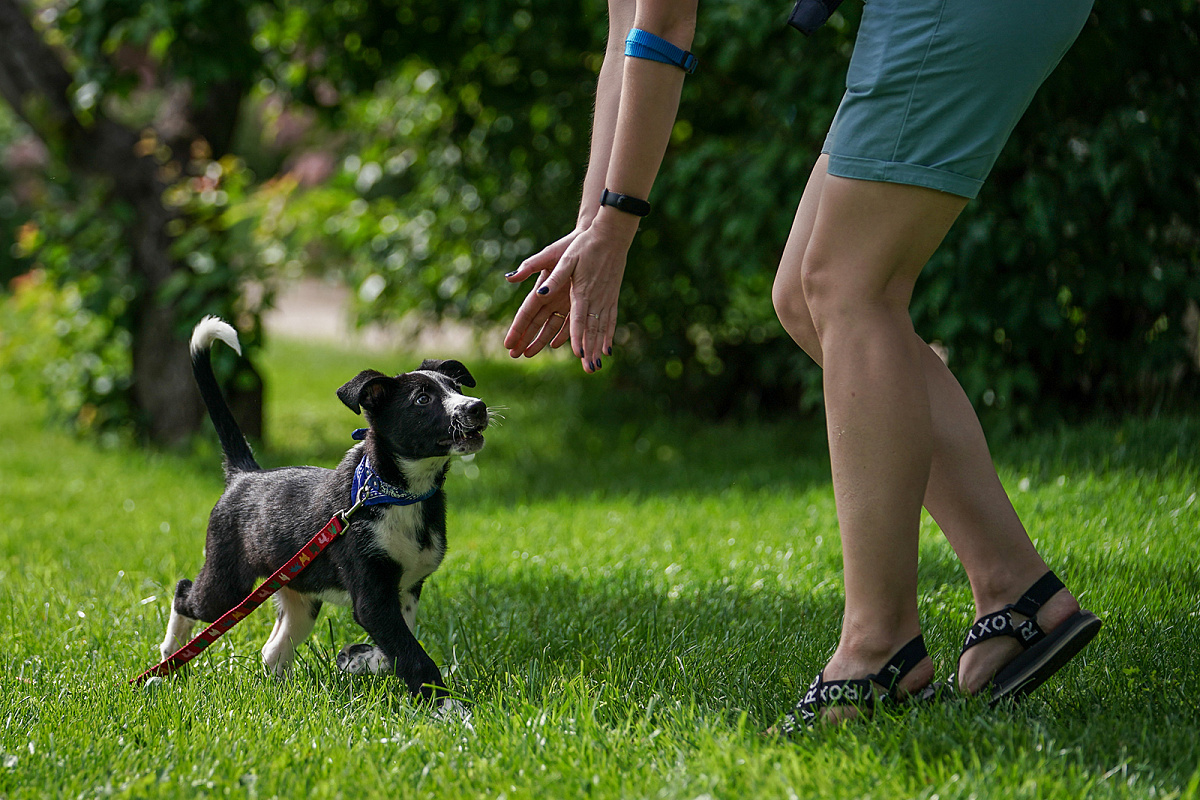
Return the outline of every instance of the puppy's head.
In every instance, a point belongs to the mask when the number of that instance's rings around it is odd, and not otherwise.
[[[488,424],[487,406],[480,399],[462,395],[461,386],[473,387],[477,384],[465,366],[457,361],[425,360],[418,370],[390,377],[375,370],[365,370],[337,390],[338,398],[352,410],[365,416],[379,443],[401,458],[414,459],[475,453],[484,446],[483,432]]]

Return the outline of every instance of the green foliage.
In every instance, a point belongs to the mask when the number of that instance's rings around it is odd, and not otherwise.
[[[178,310],[180,334],[186,334],[203,314],[217,314],[239,324],[239,336],[250,334],[251,348],[257,344],[260,313],[273,299],[273,290],[266,278],[278,256],[269,247],[274,240],[262,232],[262,218],[269,210],[269,197],[251,196],[254,178],[240,158],[230,155],[214,160],[201,153],[189,162],[188,175],[172,184],[164,194],[164,203],[179,215],[167,225],[172,238],[170,254],[189,268],[175,272],[159,292],[159,300],[172,303]],[[242,291],[230,292],[231,287]]]
[[[927,270],[912,310],[919,333],[943,344],[971,399],[1003,426],[1105,409],[1152,409],[1195,391],[1198,376],[1184,324],[1188,298],[1200,297],[1200,264],[1196,230],[1200,124],[1197,97],[1195,2],[1148,0],[1132,7],[1103,4],[1018,128],[978,202],[970,205]],[[603,44],[602,14],[593,3],[372,3],[363,0],[292,12],[291,34],[314,48],[342,32],[344,49],[329,48],[323,79],[350,91],[374,81],[374,65],[405,53],[398,80],[375,87],[368,103],[343,102],[336,109],[371,156],[350,161],[340,184],[368,204],[341,203],[358,221],[358,232],[334,248],[349,252],[368,316],[399,315],[415,308],[504,321],[518,299],[495,275],[573,226],[591,111],[590,95]],[[678,405],[715,413],[766,406],[819,404],[820,373],[784,334],[771,309],[770,286],[796,204],[840,97],[860,7],[848,3],[818,35],[806,40],[781,24],[785,8],[745,0],[704,4],[695,45],[702,67],[687,80],[674,140],[626,273],[616,367],[628,383],[657,386]],[[436,124],[386,97],[404,93],[427,67],[436,70]],[[363,180],[362,168],[374,177],[396,152],[406,152],[407,181]],[[403,228],[424,215],[431,225],[417,236],[372,230],[391,214]],[[292,71],[297,86],[318,85],[311,71]],[[393,115],[363,115],[382,103]],[[400,126],[432,136],[407,138]],[[383,139],[372,149],[357,137]],[[414,241],[431,244],[414,255]]]
[[[273,294],[263,279],[265,262],[255,230],[257,208],[245,201],[254,179],[243,162],[229,156],[214,158],[210,145],[192,126],[222,135],[236,117],[238,107],[220,108],[213,87],[250,80],[261,59],[252,44],[246,7],[231,13],[227,5],[194,0],[182,3],[147,3],[118,0],[71,0],[40,9],[38,16],[47,43],[57,48],[74,80],[68,95],[80,123],[90,127],[101,112],[141,134],[134,153],[156,161],[169,223],[158,242],[154,219],[141,219],[131,198],[115,198],[110,180],[72,171],[52,129],[39,130],[50,148],[49,163],[28,173],[21,205],[0,181],[0,226],[22,223],[10,263],[0,262],[8,273],[30,270],[0,307],[8,325],[0,342],[0,364],[31,396],[42,399],[54,418],[71,420],[80,431],[136,428],[142,422],[132,398],[133,354],[138,350],[139,322],[148,307],[167,304],[175,314],[176,335],[183,339],[202,314],[217,313],[236,323],[249,353],[260,344],[259,314]],[[258,376],[242,361],[233,374],[219,376],[228,387],[253,388]],[[0,151],[12,144],[13,117],[0,113]],[[151,126],[163,122],[170,144]],[[143,354],[156,343],[141,341]],[[170,253],[152,252],[162,242]]]
[[[131,266],[126,234],[133,212],[124,204],[114,203],[104,182],[70,179],[45,182],[46,196],[20,231],[13,248],[30,271],[12,281],[10,294],[0,302],[0,369],[14,377],[28,396],[43,403],[51,419],[68,422],[79,431],[131,431],[138,421],[131,398],[131,354],[138,302],[172,303],[178,310],[178,334],[184,339],[199,317],[212,312],[237,322],[243,342],[253,349],[262,339],[257,317],[273,297],[263,253],[268,251],[258,238],[256,208],[245,199],[250,178],[241,162],[230,155],[216,162],[200,153],[188,163],[188,173],[166,189],[163,201],[179,215],[168,224],[173,256],[183,265],[154,296],[149,296]],[[252,381],[243,364],[222,380]]]
[[[820,372],[789,338],[776,319],[770,298],[775,272],[804,185],[841,96],[859,5],[847,4],[818,35],[806,39],[782,23],[786,7],[732,0],[702,8],[694,48],[702,67],[687,80],[671,149],[653,194],[659,211],[644,222],[626,273],[631,285],[621,298],[629,336],[620,351],[629,354],[631,371],[639,384],[658,385],[679,404],[713,413],[794,406],[808,387],[807,407],[819,402]]]
[[[238,311],[220,290],[274,272],[305,268],[341,272],[355,285],[363,320],[406,316],[506,322],[526,289],[508,287],[501,275],[573,227],[607,22],[601,0],[470,0],[357,0],[227,4],[75,0],[54,7],[61,42],[73,48],[79,111],[124,98],[132,120],[131,71],[117,67],[129,49],[200,88],[221,80],[253,85],[255,102],[315,108],[317,123],[305,146],[336,157],[334,176],[313,189],[285,178],[263,182],[286,158],[278,153],[254,161],[261,175],[219,167],[227,199],[178,228],[192,271],[170,288],[191,309]],[[1185,327],[1190,301],[1200,296],[1200,113],[1195,0],[1144,0],[1130,7],[1103,3],[1015,133],[978,202],[971,204],[925,272],[912,309],[919,334],[942,343],[970,398],[998,424],[1016,426],[1094,410],[1154,409],[1197,390],[1196,331]],[[842,92],[860,5],[848,2],[816,36],[805,39],[782,24],[787,8],[748,0],[703,3],[695,45],[702,67],[687,80],[673,143],[652,198],[656,207],[634,244],[622,296],[615,368],[625,384],[656,387],[665,404],[716,414],[820,405],[820,373],[781,330],[770,304],[770,287],[799,196]],[[209,167],[192,165],[179,180],[197,180]],[[255,140],[257,118],[247,121],[241,143]],[[240,307],[252,329],[255,311]]]
[[[80,433],[103,431],[108,434],[126,430],[130,415],[127,393],[129,386],[129,333],[115,324],[127,299],[103,293],[99,276],[91,275],[63,282],[50,281],[44,269],[36,269],[14,281],[13,295],[0,309],[0,366],[5,386],[21,386],[24,396],[42,401],[48,418],[68,425]]]
[[[0,104],[0,290],[13,278],[27,270],[16,245],[19,229],[28,219],[28,211],[17,201],[20,177],[14,173],[11,156],[11,148],[27,136],[28,132],[15,116],[11,115],[4,106]]]
[[[419,312],[429,318],[479,319],[500,317],[501,267],[531,250],[533,239],[519,236],[531,178],[526,170],[500,171],[488,162],[493,155],[484,144],[491,130],[511,125],[511,118],[497,119],[493,109],[487,115],[467,90],[457,92],[454,100],[447,96],[437,71],[412,60],[388,84],[367,95],[348,99],[343,105],[345,153],[333,178],[315,189],[299,190],[286,181],[273,191],[286,200],[269,228],[297,259],[308,261],[323,269],[340,271],[361,288],[357,294],[379,314],[389,307]],[[469,113],[479,114],[466,136],[456,129]]]
[[[1043,88],[1001,158],[978,203],[972,204],[928,269],[913,309],[921,332],[950,346],[951,359],[973,400],[1026,422],[1035,414],[1074,415],[1082,411],[1147,411],[1194,397],[1197,386],[1197,330],[1184,322],[1200,295],[1200,78],[1193,60],[1200,41],[1196,2],[1102,3],[1069,55]]]
[[[12,293],[0,306],[0,370],[30,398],[42,403],[49,418],[67,423],[82,433],[125,429],[131,419],[130,389],[130,335],[126,321],[137,293],[122,232],[121,215],[102,211],[107,202],[106,192],[96,189],[68,197],[64,187],[47,188],[60,195],[55,203],[47,205],[23,226],[13,249],[35,267],[11,282]]]
[[[976,406],[989,413],[992,427],[1099,410],[1148,410],[1193,394],[1198,385],[1194,331],[1184,328],[1188,300],[1200,296],[1200,79],[1192,61],[1197,48],[1196,4],[1167,1],[1102,5],[1015,133],[980,198],[967,208],[918,287],[912,313],[919,333],[948,347],[951,364]],[[623,298],[624,318],[645,329],[646,359],[637,366],[639,382],[653,381],[674,363],[687,397],[722,401],[740,385],[761,386],[764,393],[803,389],[805,405],[817,402],[820,374],[773,323],[768,287],[802,186],[838,100],[853,25],[839,24],[806,41],[779,30],[759,4],[731,2],[703,9],[697,47],[704,67],[687,82],[677,141],[655,191],[663,215],[646,226],[627,274],[632,285]]]
[[[134,0],[67,0],[53,6],[54,40],[71,48],[78,111],[88,112],[108,97],[126,95],[137,87],[139,75],[122,56],[143,55],[165,75],[189,80],[200,96],[214,83],[250,81],[262,59],[252,43],[248,11],[258,4],[250,2],[231,3],[220,0],[188,0],[181,2]]]
[[[585,163],[595,78],[606,24],[603,4],[594,1],[566,3],[524,1],[516,3],[348,2],[291,5],[259,28],[257,41],[268,51],[274,88],[323,108],[331,139],[339,139],[340,172],[325,187],[291,195],[282,231],[292,249],[346,274],[360,287],[364,318],[396,316],[416,311],[431,319],[445,317],[483,321],[503,319],[512,309],[512,292],[501,277],[541,242],[556,237],[577,207],[577,188]],[[280,54],[321,51],[319,62]]]

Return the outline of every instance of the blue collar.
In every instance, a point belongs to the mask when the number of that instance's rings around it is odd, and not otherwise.
[[[366,506],[385,504],[406,506],[422,502],[432,497],[439,490],[436,485],[423,495],[416,495],[387,483],[371,467],[368,457],[364,455],[355,470],[352,483],[351,496],[351,503]],[[365,435],[366,429],[358,429],[351,435],[356,439],[362,439]]]

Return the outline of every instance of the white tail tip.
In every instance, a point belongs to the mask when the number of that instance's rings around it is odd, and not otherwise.
[[[224,342],[241,356],[241,349],[236,330],[223,320],[215,316],[206,316],[194,328],[190,343],[190,352],[194,355],[210,348],[213,342],[218,339]]]

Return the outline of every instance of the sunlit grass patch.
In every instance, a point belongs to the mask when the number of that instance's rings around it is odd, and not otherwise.
[[[1200,632],[1200,504],[1197,500],[1199,421],[1182,419],[1095,424],[998,444],[995,456],[1018,509],[1053,566],[1106,622],[1099,638],[1077,661],[1021,707],[989,710],[980,702],[956,702],[780,740],[762,735],[793,704],[835,645],[842,604],[839,544],[821,425],[805,421],[718,425],[631,411],[575,366],[470,362],[481,398],[507,409],[484,450],[450,474],[449,555],[423,595],[419,636],[472,712],[469,720],[438,718],[411,703],[394,681],[345,677],[332,664],[339,647],[364,637],[347,610],[327,607],[287,682],[264,677],[257,654],[271,627],[270,607],[255,613],[179,676],[148,692],[125,684],[153,661],[174,583],[199,568],[206,515],[222,489],[218,454],[209,442],[182,454],[101,448],[28,425],[19,397],[0,396],[0,797],[304,796],[711,797],[1195,797],[1200,779],[1200,683],[1191,661]],[[337,401],[333,391],[362,367],[402,370],[420,362],[287,345],[274,348],[265,369],[270,389],[264,464],[336,462],[360,420]],[[926,521],[922,535],[921,603],[926,635],[942,678],[951,672],[971,611],[965,577],[935,526]]]

